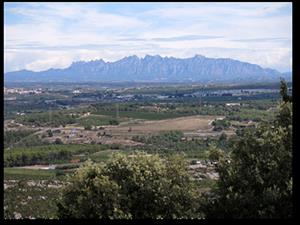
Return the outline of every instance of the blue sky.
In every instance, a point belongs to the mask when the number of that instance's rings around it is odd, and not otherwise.
[[[261,65],[263,67],[273,68],[283,72],[291,70],[292,62],[292,3],[178,3],[53,3],[4,3],[4,68],[5,72],[23,69],[39,71],[51,68],[64,68],[69,66],[73,61],[103,59],[107,61],[115,61],[126,56],[133,55],[143,57],[147,54],[152,55],[171,56],[181,58],[191,57],[197,54],[215,58],[231,58]]]

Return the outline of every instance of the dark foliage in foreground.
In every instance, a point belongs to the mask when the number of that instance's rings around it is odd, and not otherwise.
[[[105,165],[88,163],[79,169],[71,178],[71,184],[64,189],[61,198],[58,203],[58,218],[101,218],[118,219],[125,218],[129,219],[150,218],[202,218],[201,214],[197,212],[200,194],[199,189],[191,179],[191,177],[187,170],[187,164],[183,157],[176,155],[165,160],[156,155],[149,155],[140,153],[130,156],[118,154]]]
[[[206,218],[288,218],[292,216],[293,207],[292,203],[292,108],[291,97],[287,96],[286,86],[282,80],[281,87],[282,101],[277,119],[271,124],[262,124],[256,129],[248,129],[241,133],[237,142],[234,146],[230,155],[220,157],[218,161],[217,168],[220,178],[217,184],[217,188],[206,197],[206,202],[203,202],[202,208],[206,215]]]

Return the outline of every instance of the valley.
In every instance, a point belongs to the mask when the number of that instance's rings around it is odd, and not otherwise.
[[[190,163],[190,172],[203,188],[207,191],[218,177],[208,159],[208,151],[212,146],[216,146],[226,152],[235,136],[239,130],[247,127],[255,127],[258,122],[271,120],[276,114],[276,105],[279,99],[278,89],[272,83],[252,85],[206,85],[196,84],[192,86],[184,84],[146,84],[142,87],[136,87],[132,84],[119,84],[114,87],[104,87],[100,84],[66,84],[62,90],[62,84],[52,84],[52,88],[44,88],[42,83],[38,90],[31,87],[26,87],[26,82],[21,88],[19,84],[10,84],[5,90],[5,118],[4,123],[5,131],[4,152],[6,207],[8,215],[14,217],[14,212],[20,213],[24,217],[32,217],[36,218],[53,217],[55,208],[53,203],[56,189],[51,187],[52,183],[64,183],[66,175],[72,173],[87,160],[103,163],[118,152],[129,155],[142,151],[148,154],[158,154],[163,157],[174,154],[183,153]],[[16,192],[15,188],[19,187],[23,182],[28,193],[35,193],[40,196],[47,199],[48,208],[45,212],[31,210],[41,204],[42,199],[28,200],[31,195],[17,194],[25,203],[17,210],[10,199]],[[42,187],[41,192],[37,192],[33,186],[28,186],[28,182],[44,182],[45,178],[49,180],[47,185]],[[33,208],[29,209],[29,203]]]

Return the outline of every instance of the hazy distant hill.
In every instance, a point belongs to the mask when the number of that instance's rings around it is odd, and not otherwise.
[[[134,55],[119,60],[114,62],[106,62],[101,59],[87,62],[81,61],[72,63],[67,69],[51,69],[39,72],[24,70],[6,73],[4,77],[5,82],[22,82],[26,81],[45,82],[63,82],[67,81],[71,82],[96,81],[100,82],[115,81],[159,81],[163,82],[186,81],[219,82],[234,81],[232,82],[253,81],[272,81],[277,80],[281,76],[289,78],[291,73],[282,74],[275,70],[267,68],[263,68],[257,65],[226,58],[209,58],[199,55],[189,58],[182,59],[171,57],[151,56],[147,55],[143,58],[139,58]]]

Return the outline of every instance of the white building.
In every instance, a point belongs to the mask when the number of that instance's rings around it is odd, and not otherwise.
[[[240,103],[226,103],[226,106],[240,106]]]
[[[73,94],[80,94],[81,93],[80,90],[75,90],[74,89]]]

